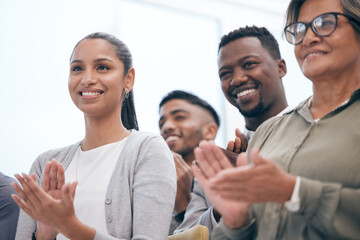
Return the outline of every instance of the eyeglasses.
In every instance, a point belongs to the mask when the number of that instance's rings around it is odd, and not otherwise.
[[[328,12],[330,13],[325,13],[314,18],[311,22],[307,23],[303,22],[296,22],[288,25],[284,28],[285,36],[286,40],[290,43],[295,45],[302,42],[306,34],[308,27],[311,28],[315,35],[322,37],[328,36],[334,32],[337,26],[337,21],[338,15],[344,16],[350,20],[352,18],[346,14],[335,12]]]

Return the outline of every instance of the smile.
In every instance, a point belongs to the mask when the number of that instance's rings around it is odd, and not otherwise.
[[[83,96],[94,96],[99,95],[102,93],[98,92],[81,92],[80,94]]]
[[[249,94],[256,91],[256,89],[249,89],[242,91],[237,94],[238,99],[239,98]]]
[[[305,55],[305,58],[315,56],[325,55],[327,53],[323,52],[311,52],[313,53],[309,53]]]
[[[98,96],[104,93],[105,92],[99,89],[84,89],[79,91],[78,90],[78,94],[85,97],[93,97]]]
[[[177,136],[170,136],[166,138],[166,142],[169,143],[169,142],[178,140],[180,138]]]

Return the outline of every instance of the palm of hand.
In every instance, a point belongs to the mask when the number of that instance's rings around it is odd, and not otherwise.
[[[43,188],[46,193],[53,198],[53,199],[58,200],[62,199],[62,194],[61,189],[54,189],[46,190]]]
[[[64,174],[62,167],[56,161],[52,160],[51,162],[47,163],[44,173],[44,178],[42,182],[41,187],[44,191],[46,193],[51,197],[56,200],[58,200],[62,199],[62,191],[61,189],[65,181]],[[39,231],[46,235],[51,236],[51,238],[53,238],[59,233],[55,229],[48,225],[41,222],[39,222],[38,225],[38,231]],[[61,178],[60,183],[57,177],[58,173],[59,174],[61,175],[60,180]],[[51,177],[55,178],[53,177],[55,176],[56,181],[54,185],[55,180],[51,181]],[[50,176],[50,171],[52,174],[52,176]],[[58,171],[61,170],[63,171]]]
[[[211,188],[211,182],[206,182],[204,188],[205,193],[213,204],[215,208],[221,215],[226,225],[231,228],[236,228],[244,226],[248,220],[250,204],[246,202],[240,201],[229,200],[222,197],[217,191]]]
[[[176,212],[179,212],[185,210],[190,200],[191,196],[190,197],[193,177],[191,170],[189,166],[180,155],[174,152],[172,152],[173,155],[176,168],[177,178],[177,191],[176,195],[175,206],[174,208]]]
[[[38,226],[39,230],[43,232],[52,236],[55,236],[59,233],[55,229],[48,225],[40,222],[39,221]],[[54,199],[57,200],[63,199],[62,198],[62,196],[61,189],[50,189],[46,191],[42,185],[43,190],[50,196]]]

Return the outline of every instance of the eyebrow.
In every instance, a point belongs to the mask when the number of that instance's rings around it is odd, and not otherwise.
[[[113,62],[113,61],[107,58],[101,58],[94,60],[94,62],[98,62],[105,61]],[[81,63],[84,61],[80,60],[74,60],[70,62],[72,63],[70,64],[77,63]]]
[[[248,59],[248,58],[252,58],[252,57],[256,58],[260,58],[260,56],[252,54],[253,55],[248,55],[237,60],[236,62],[238,65],[238,63]],[[229,65],[224,65],[220,67],[218,71],[219,74],[222,70],[227,69],[232,67]]]
[[[174,115],[178,113],[185,113],[190,114],[190,112],[183,109],[176,109],[172,111],[171,110],[170,115]],[[161,116],[159,120],[159,122],[165,118],[164,116]]]

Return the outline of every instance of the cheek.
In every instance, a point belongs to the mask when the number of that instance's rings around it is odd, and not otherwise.
[[[190,138],[189,141],[193,141],[196,140],[196,137],[199,133],[201,126],[201,125],[195,122],[188,122],[188,123],[183,125],[182,128],[183,131],[187,133],[185,134]]]
[[[71,96],[73,87],[73,82],[69,76],[68,83],[68,90]]]
[[[68,80],[68,90],[70,95],[73,100],[74,98],[75,97],[77,93],[76,92],[76,87],[77,83],[76,79],[75,79],[71,77],[69,77]]]
[[[222,81],[220,82],[221,88],[222,90],[225,95],[226,95],[227,91],[228,91],[229,85],[228,81]]]
[[[300,55],[302,54],[300,54],[301,52],[301,48],[300,46],[301,42],[300,44],[295,46],[294,49],[294,54],[299,65],[301,66],[302,62]]]

